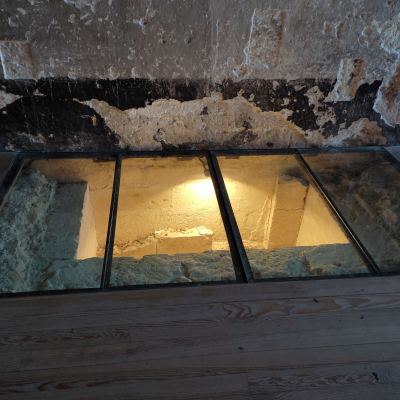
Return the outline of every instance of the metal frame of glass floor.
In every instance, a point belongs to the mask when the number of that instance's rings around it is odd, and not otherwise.
[[[0,293],[0,297],[43,295],[50,295],[66,293],[98,292],[116,290],[131,290],[188,286],[253,283],[257,282],[314,279],[339,279],[363,276],[380,276],[400,273],[400,263],[389,271],[382,267],[371,250],[370,246],[363,241],[359,226],[355,227],[351,220],[345,217],[345,212],[324,180],[324,171],[315,164],[316,158],[325,159],[331,157],[340,158],[339,162],[346,164],[346,168],[351,169],[351,157],[369,157],[370,161],[382,165],[390,169],[390,176],[400,179],[400,163],[385,147],[366,147],[362,148],[323,148],[267,150],[227,150],[205,151],[172,151],[150,152],[143,151],[97,152],[0,153],[0,214],[21,172],[29,162],[47,159],[90,159],[100,161],[115,161],[115,167],[104,257],[100,284],[98,288],[69,289],[11,293]],[[111,286],[110,283],[120,187],[122,161],[129,158],[165,158],[168,157],[204,157],[207,161],[209,173],[211,178],[230,249],[236,280],[228,281],[217,281],[151,284],[143,285]],[[259,279],[255,279],[242,239],[231,201],[217,157],[235,158],[250,156],[273,156],[293,156],[308,177],[309,181],[322,197],[330,210],[369,271],[364,274],[355,274]]]

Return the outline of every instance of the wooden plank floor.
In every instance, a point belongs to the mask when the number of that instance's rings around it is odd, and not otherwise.
[[[70,295],[0,300],[0,399],[113,399],[240,399],[309,400],[330,399],[345,400],[400,399],[400,276],[393,277],[229,285]]]

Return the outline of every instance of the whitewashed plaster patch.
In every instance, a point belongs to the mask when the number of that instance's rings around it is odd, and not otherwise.
[[[395,19],[394,17],[394,22],[389,28],[384,30],[383,34],[380,40],[381,48],[390,53],[400,54],[400,13]]]
[[[386,140],[382,135],[382,130],[374,123],[365,118],[354,123],[347,129],[341,129],[338,136],[323,137],[323,125],[328,121],[337,122],[330,109],[324,112],[317,111],[320,129],[315,131],[304,131],[287,119],[292,115],[291,109],[278,112],[264,112],[246,99],[239,92],[237,97],[231,100],[223,100],[221,94],[213,92],[211,97],[185,102],[174,100],[158,100],[143,108],[130,109],[123,111],[111,106],[105,102],[94,99],[80,102],[94,109],[104,120],[107,126],[119,136],[119,147],[140,150],[156,150],[178,148],[183,145],[185,149],[207,148],[245,148],[250,149],[273,148],[296,148],[314,146],[349,146],[356,142],[360,145],[377,144],[385,144]],[[324,95],[315,86],[309,94],[310,103],[319,104]]]
[[[348,146],[353,147],[369,145],[379,146],[386,145],[387,140],[382,135],[382,129],[378,127],[377,122],[370,122],[367,118],[363,118],[359,120],[354,122],[346,129],[339,129],[338,135],[330,138],[331,145],[341,147],[346,147]]]
[[[240,95],[232,100],[223,100],[219,93],[215,93],[210,97],[181,103],[175,100],[158,100],[143,108],[122,111],[115,108],[102,101],[94,100],[80,102],[91,107],[102,116],[109,128],[119,135],[121,148],[127,147],[144,150],[160,150],[164,144],[178,146],[184,143],[209,143],[217,147],[234,147],[259,148],[272,147],[278,148],[307,146],[307,141],[301,129],[285,119],[285,116],[277,112],[264,112]]]

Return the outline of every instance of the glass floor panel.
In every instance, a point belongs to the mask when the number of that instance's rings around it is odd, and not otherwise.
[[[287,278],[300,277],[368,274],[369,271],[321,195],[311,183],[307,172],[294,155],[276,155],[246,156],[218,156],[218,160],[249,262],[255,279]]]
[[[114,176],[115,162],[97,162],[91,159],[53,159],[32,161],[27,159],[0,213],[1,236],[0,241],[0,293],[29,292],[53,290],[99,288],[103,266],[103,256],[100,249],[105,246]]]

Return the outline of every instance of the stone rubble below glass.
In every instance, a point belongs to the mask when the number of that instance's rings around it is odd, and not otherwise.
[[[87,288],[99,288],[103,264],[103,257],[95,257],[79,260],[73,258],[71,251],[65,251],[67,242],[53,232],[48,229],[49,216],[55,211],[57,190],[61,190],[62,186],[33,170],[24,170],[15,185],[0,215],[0,225],[3,233],[0,242],[0,293]],[[216,281],[235,281],[235,274],[229,250],[209,250],[180,254],[150,254],[143,257],[114,257],[110,285],[115,286]],[[298,277],[369,273],[351,244],[330,244],[317,246],[297,247],[285,247],[270,249],[248,249],[247,254],[256,279]],[[65,224],[70,231],[70,224],[63,218]],[[44,250],[51,249],[52,258]],[[74,186],[78,189],[82,189],[80,184]]]
[[[129,257],[123,257],[115,259],[110,284],[116,286],[215,281],[229,281],[236,280],[229,251],[220,250],[200,253],[170,255],[149,255],[140,260]],[[350,243],[317,246],[264,249],[249,249],[247,253],[256,279],[318,276],[322,275],[331,276],[335,275],[369,273]],[[50,267],[36,272],[36,280],[31,280],[30,287],[23,288],[25,291],[70,289],[99,287],[100,283],[103,259],[97,257],[84,260],[55,260]],[[4,290],[0,283],[0,291]]]

